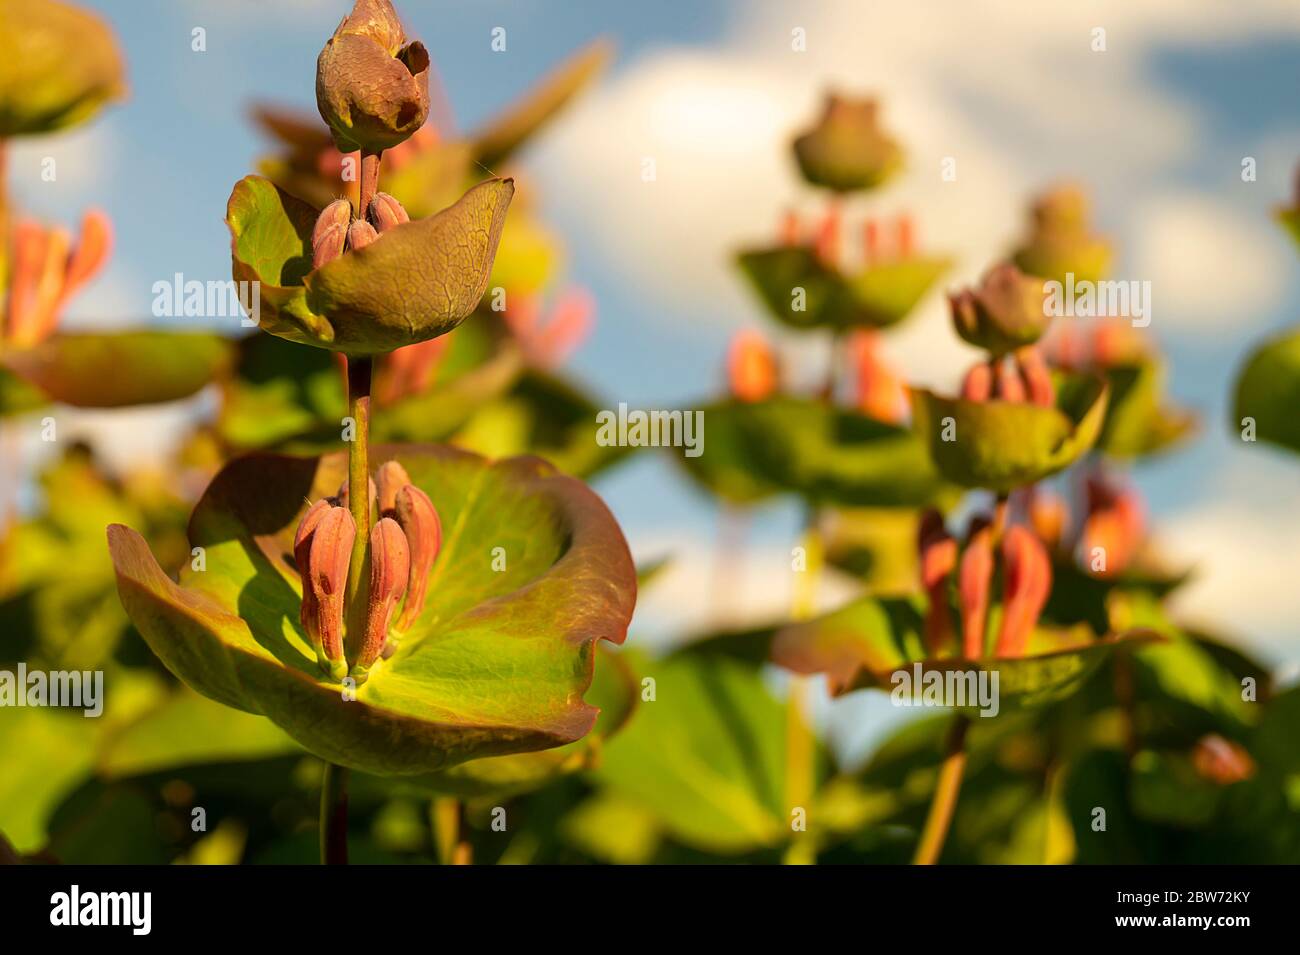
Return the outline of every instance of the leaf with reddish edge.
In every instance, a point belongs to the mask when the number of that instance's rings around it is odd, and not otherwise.
[[[158,403],[187,398],[226,372],[233,362],[233,345],[229,340],[205,332],[129,331],[106,333],[59,333],[31,348],[9,350],[0,357],[0,363],[53,400],[80,407],[103,408]]]
[[[1140,629],[1096,639],[1086,627],[1065,630],[1038,628],[1031,634],[1024,657],[971,660],[958,657],[928,658],[921,643],[921,602],[904,599],[863,598],[816,619],[786,626],[777,632],[772,642],[772,660],[783,667],[804,674],[827,674],[832,694],[837,696],[857,689],[878,688],[889,690],[898,685],[894,675],[904,673],[913,678],[918,665],[921,673],[957,671],[997,671],[999,705],[1004,708],[1032,706],[1067,697],[1117,647],[1166,639],[1155,631]],[[922,685],[912,682],[918,694]]]
[[[309,501],[334,493],[347,473],[342,453],[317,459],[255,454],[234,460],[216,476],[191,516],[190,544],[205,548],[206,570],[183,569],[179,586],[164,575],[138,533],[117,524],[108,529],[122,603],[148,644],[173,673],[197,691],[228,705],[267,716],[307,749],[326,760],[383,776],[429,773],[477,757],[541,750],[575,741],[590,731],[598,711],[581,699],[590,684],[597,640],[623,641],[635,600],[635,572],[625,541],[604,504],[585,486],[532,457],[493,462],[454,449],[428,446],[375,446],[371,461],[398,460],[438,507],[446,530],[445,544],[431,571],[428,601],[393,658],[375,667],[352,701],[322,674],[299,621],[300,583],[290,560],[294,530]],[[504,548],[505,570],[493,570],[493,548]]]

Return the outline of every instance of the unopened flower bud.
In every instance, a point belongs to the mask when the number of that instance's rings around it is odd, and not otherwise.
[[[1064,538],[1068,517],[1067,509],[1065,503],[1059,495],[1036,489],[1032,493],[1028,507],[1029,519],[1036,535],[1050,547],[1057,547]]]
[[[742,401],[753,402],[764,400],[776,390],[778,382],[778,372],[775,354],[766,340],[758,331],[744,329],[733,337],[728,349],[726,364],[728,383],[732,395]]]
[[[360,218],[352,222],[347,232],[348,246],[351,250],[357,250],[363,248],[377,239],[379,235],[370,223]]]
[[[949,297],[955,329],[966,342],[1000,355],[1037,341],[1050,324],[1051,316],[1048,312],[1043,280],[1020,272],[1014,265],[1004,263],[993,268],[984,276],[979,286]]]
[[[346,673],[343,644],[344,594],[356,526],[347,508],[335,506],[327,499],[312,505],[302,519],[295,536],[294,551],[303,586],[300,621],[317,655],[319,665],[336,680]]]
[[[982,402],[989,400],[992,394],[993,375],[988,363],[982,362],[973,366],[967,373],[963,380],[961,390],[961,396],[964,400]]]
[[[928,600],[924,629],[925,645],[930,655],[936,655],[944,648],[952,634],[952,624],[947,595],[947,582],[957,564],[957,543],[946,531],[942,517],[937,511],[930,509],[923,514],[920,522],[918,540],[920,559],[921,584]]]
[[[342,255],[345,247],[349,225],[351,221],[351,204],[345,199],[338,199],[326,206],[319,215],[312,232],[313,269],[317,269]]]
[[[388,630],[394,610],[405,592],[409,573],[409,556],[407,542],[398,523],[390,518],[381,518],[370,531],[370,579],[366,629],[351,674],[360,682],[364,681],[370,668],[381,655],[388,636]]]
[[[1198,775],[1218,785],[1224,786],[1250,779],[1256,773],[1256,764],[1248,752],[1240,745],[1217,734],[1208,734],[1197,741],[1192,754],[1193,766]]]
[[[1024,403],[1027,397],[1025,385],[1014,366],[1008,366],[1007,363],[999,360],[994,369],[994,389],[996,398],[1003,401],[1015,403]]]
[[[381,233],[409,221],[409,216],[404,208],[397,199],[390,194],[378,191],[372,199],[367,212],[367,219],[377,232]]]
[[[985,656],[985,633],[994,560],[991,525],[987,518],[977,517],[972,520],[965,549],[961,558],[958,583],[959,602],[962,618],[962,653],[966,659],[979,659]]]
[[[387,517],[395,517],[397,495],[400,490],[411,483],[410,477],[403,466],[395,460],[391,460],[379,467],[377,480],[378,514]]]
[[[349,479],[345,479],[339,487],[336,497],[338,504],[345,509],[350,509],[350,496]],[[377,497],[377,486],[374,478],[368,478],[368,486],[370,498],[370,509],[372,514],[376,513]]]
[[[1050,559],[1041,541],[1027,528],[1017,525],[1007,530],[1002,543],[1002,556],[1004,568],[1004,588],[1002,621],[996,645],[996,655],[1000,657],[1018,657],[1024,654],[1030,636],[1046,603],[1051,587],[1052,575]]]
[[[1082,533],[1083,558],[1089,571],[1099,577],[1112,577],[1123,571],[1136,555],[1145,532],[1145,518],[1141,500],[1131,487],[1116,486],[1103,477],[1093,476],[1087,480],[1087,514]]]
[[[418,618],[424,607],[431,568],[440,550],[442,538],[441,522],[437,511],[427,494],[415,485],[408,483],[396,493],[396,518],[406,538],[409,551],[409,577],[403,609],[396,628],[401,631],[408,629]]]
[[[1036,346],[1029,346],[1016,352],[1016,360],[1030,401],[1038,406],[1051,407],[1055,405],[1055,390],[1050,371],[1040,349]]]

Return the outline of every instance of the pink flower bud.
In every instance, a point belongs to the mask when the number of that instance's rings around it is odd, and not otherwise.
[[[409,573],[409,556],[407,542],[397,522],[390,518],[381,518],[370,531],[370,579],[368,608],[365,633],[351,674],[360,682],[383,651],[393,613],[406,590]]]
[[[396,495],[396,518],[405,536],[409,551],[409,579],[402,613],[397,625],[397,630],[406,631],[423,611],[431,568],[440,550],[442,538],[441,522],[437,511],[427,494],[416,486],[409,483],[399,489]]]
[[[313,261],[313,270],[343,255],[351,216],[351,206],[347,199],[338,199],[326,206],[319,215],[314,227],[312,237]]]
[[[1004,567],[1003,615],[995,653],[1000,657],[1018,657],[1024,654],[1030,637],[1050,593],[1052,576],[1050,559],[1041,541],[1028,529],[1018,525],[1009,528],[1004,537],[1001,550]]]
[[[987,518],[977,516],[971,522],[965,549],[961,558],[958,583],[959,601],[962,617],[962,653],[967,659],[979,659],[985,656],[985,634],[994,561],[991,526]]]
[[[726,363],[728,381],[731,393],[741,401],[754,402],[764,400],[776,390],[778,382],[777,362],[773,350],[761,333],[753,330],[744,330],[734,335],[728,348]]]
[[[379,234],[409,221],[409,216],[404,208],[397,199],[390,194],[378,191],[372,199],[367,214],[367,219]]]
[[[1014,366],[1008,366],[1004,361],[998,361],[994,369],[994,391],[997,398],[1006,402],[1021,403],[1025,402],[1027,397],[1025,386]]]
[[[350,498],[349,479],[345,479],[339,487],[336,497],[338,505],[346,509],[350,509]],[[374,478],[368,478],[368,486],[370,498],[370,510],[372,514],[377,512],[377,486]]]
[[[344,594],[356,526],[347,508],[335,506],[328,500],[320,500],[307,511],[300,523],[295,538],[294,551],[303,586],[300,621],[323,669],[337,679],[345,673],[343,641]]]
[[[982,362],[973,366],[967,373],[963,381],[961,389],[961,397],[965,400],[979,402],[987,401],[991,397],[993,376],[992,371],[987,363]]]
[[[378,512],[380,516],[394,517],[396,513],[396,501],[398,493],[403,487],[411,484],[410,478],[404,467],[395,460],[389,460],[378,469],[377,490]]]
[[[348,247],[352,250],[357,250],[363,248],[377,239],[379,235],[370,223],[360,218],[352,222],[347,232]]]

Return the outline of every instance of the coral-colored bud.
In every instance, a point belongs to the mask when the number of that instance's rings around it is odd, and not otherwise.
[[[1091,476],[1086,483],[1088,514],[1084,524],[1082,541],[1084,565],[1097,577],[1112,577],[1124,570],[1136,555],[1145,532],[1145,517],[1141,500],[1132,488],[1114,486],[1102,476]]]
[[[1113,319],[1100,321],[1092,328],[1092,351],[1093,363],[1102,369],[1139,362],[1147,356],[1149,351],[1147,341],[1142,334],[1127,321]]]
[[[351,514],[344,508],[332,505],[329,500],[320,500],[309,509],[299,525],[295,538],[294,551],[303,586],[300,620],[317,655],[318,662],[324,670],[337,680],[346,673],[343,644],[344,593],[356,527]]]
[[[965,400],[980,402],[986,401],[991,397],[993,377],[992,371],[988,364],[982,362],[973,366],[967,373],[963,380],[961,390],[961,397]]]
[[[349,479],[345,479],[339,488],[336,497],[338,505],[346,509],[350,509],[350,496]],[[378,500],[376,483],[373,478],[368,478],[368,484],[370,499],[370,509],[372,514],[376,513]]]
[[[1249,779],[1255,775],[1256,769],[1255,761],[1243,747],[1217,734],[1208,734],[1197,741],[1192,754],[1193,767],[1199,776],[1222,786],[1229,785]]]
[[[397,625],[398,630],[406,630],[413,624],[423,610],[431,568],[440,550],[442,538],[441,522],[437,511],[427,493],[409,483],[396,493],[396,518],[406,537],[410,555],[409,578],[403,610]]]
[[[1000,657],[1018,657],[1023,655],[1029,639],[1050,593],[1052,576],[1050,559],[1041,541],[1028,529],[1017,525],[1008,529],[1001,544],[1004,569],[1003,613],[995,654]]]
[[[831,268],[837,267],[840,260],[841,238],[841,211],[836,203],[827,212],[818,227],[814,243],[815,253],[819,261],[825,266]]]
[[[778,372],[775,354],[766,340],[758,331],[744,329],[733,337],[728,349],[726,364],[728,383],[732,395],[743,401],[752,402],[764,400],[776,390],[778,382]]]
[[[1050,547],[1057,547],[1064,538],[1068,521],[1068,512],[1064,501],[1059,495],[1034,488],[1028,507],[1029,519],[1036,535]]]
[[[324,208],[318,217],[312,232],[313,270],[343,255],[351,218],[351,204],[345,199],[339,199],[332,202]]]
[[[1030,402],[1045,407],[1052,407],[1055,403],[1055,390],[1050,371],[1038,346],[1029,346],[1016,352],[1016,360]]]
[[[113,239],[112,225],[106,214],[99,209],[90,209],[83,216],[76,245],[67,261],[62,301],[91,279],[100,271],[110,255]]]
[[[409,557],[408,544],[400,526],[392,518],[381,518],[370,531],[370,580],[366,627],[352,672],[358,682],[364,680],[368,671],[384,650],[393,613],[406,590],[409,573]]]
[[[348,230],[347,236],[348,246],[350,250],[358,250],[372,243],[378,238],[378,234],[373,226],[365,220],[357,219],[352,222]]]
[[[397,199],[390,194],[378,191],[372,199],[367,214],[367,219],[377,232],[381,233],[409,221],[409,216],[404,208]]]
[[[991,524],[986,517],[977,517],[972,520],[958,572],[958,595],[962,618],[962,652],[967,659],[979,659],[985,655],[985,634],[994,561]]]
[[[1017,403],[1024,403],[1027,397],[1025,385],[1014,366],[1009,366],[1006,362],[999,360],[994,367],[994,387],[995,397],[1003,401]]]
[[[899,424],[905,419],[909,408],[907,391],[901,377],[881,355],[879,334],[873,330],[862,330],[854,333],[850,340],[850,354],[853,365],[857,407],[868,417],[891,424]]]
[[[897,221],[896,228],[896,237],[897,247],[896,251],[898,258],[903,259],[910,257],[914,247],[914,225],[911,216],[902,214]]]
[[[947,532],[941,515],[931,508],[922,515],[918,535],[921,583],[928,600],[924,629],[925,646],[931,655],[937,655],[946,646],[953,634],[952,622],[947,596],[947,582],[957,565],[957,543]]]
[[[867,219],[863,225],[863,255],[865,264],[870,265],[874,264],[880,259],[881,247],[879,223],[873,219]]]
[[[783,215],[780,226],[778,240],[780,244],[788,246],[795,246],[800,243],[801,231],[801,223],[798,213],[793,210],[788,210]]]
[[[389,460],[378,469],[376,482],[378,512],[380,516],[393,517],[396,512],[396,503],[398,492],[404,487],[411,484],[410,478],[404,467],[397,460]]]

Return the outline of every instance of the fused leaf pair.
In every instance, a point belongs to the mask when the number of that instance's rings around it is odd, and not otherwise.
[[[457,203],[432,217],[393,224],[398,212],[381,199],[376,220],[387,227],[357,247],[355,236],[367,232],[349,219],[348,234],[354,235],[353,247],[313,269],[313,238],[322,214],[261,177],[249,176],[237,183],[229,200],[227,220],[232,236],[232,267],[235,280],[259,282],[259,324],[266,331],[292,341],[356,355],[376,354],[433,338],[453,329],[476,308],[487,287],[494,257],[514,187],[511,179],[490,179],[469,190]],[[336,249],[342,208],[334,205],[316,238]]]
[[[1073,274],[1075,283],[1086,281],[1095,282],[1103,277],[1110,263],[1111,251],[1109,243],[1091,233],[1087,196],[1079,186],[1068,184],[1053,189],[1038,198],[1033,207],[1029,235],[1013,255],[1013,261],[1023,272],[1045,279],[1065,283],[1067,275]]]
[[[1047,308],[1047,294],[1042,279],[1021,273],[1014,265],[1004,263],[991,268],[977,288],[964,290],[950,297],[954,327],[962,339],[997,356],[1034,344],[1046,330],[1051,321]]]
[[[841,193],[871,189],[880,185],[901,168],[903,159],[901,146],[879,127],[877,102],[870,98],[859,99],[843,97],[833,93],[826,97],[822,114],[816,124],[794,140],[793,149],[801,172],[808,182]]]

